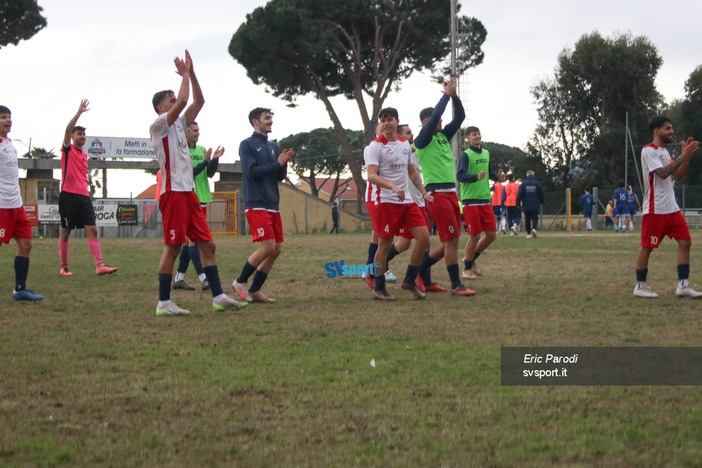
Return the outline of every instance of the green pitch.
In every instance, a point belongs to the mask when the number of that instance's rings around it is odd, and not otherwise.
[[[162,247],[160,239],[101,239],[105,262],[120,269],[114,276],[96,277],[86,239],[70,240],[71,278],[60,277],[56,239],[34,240],[28,286],[46,297],[39,305],[12,302],[14,244],[0,248],[0,419],[0,466],[314,466],[453,467],[476,466],[698,466],[702,456],[699,434],[702,426],[702,389],[698,387],[501,387],[500,382],[500,347],[505,346],[701,346],[702,303],[675,298],[675,243],[667,239],[651,258],[649,284],[661,297],[656,300],[634,300],[632,295],[638,234],[540,234],[538,239],[500,237],[477,262],[485,276],[467,285],[479,293],[473,299],[430,294],[426,301],[411,301],[395,283],[387,287],[399,300],[390,304],[374,302],[362,279],[326,278],[326,262],[364,263],[369,235],[288,236],[263,292],[279,301],[272,305],[253,304],[239,312],[212,313],[211,294],[201,291],[174,291],[171,298],[192,313],[187,317],[156,317],[157,267]],[[254,247],[248,238],[218,238],[218,267],[226,292]],[[702,285],[702,234],[694,232],[690,283]],[[405,252],[390,264],[401,278],[408,256]],[[448,276],[442,263],[434,268],[434,279],[447,286]],[[191,265],[185,279],[194,284],[196,277]]]

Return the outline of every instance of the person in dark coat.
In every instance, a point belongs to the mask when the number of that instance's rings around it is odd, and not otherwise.
[[[335,230],[338,235],[339,233],[339,216],[337,202],[334,202],[332,205],[331,212],[333,224],[332,230],[331,230],[330,234],[335,232]]]
[[[534,171],[530,170],[526,172],[527,177],[520,186],[517,197],[517,206],[521,207],[525,217],[525,227],[527,234],[527,238],[537,238],[536,228],[538,221],[538,213],[540,205],[544,203],[544,192],[541,184],[534,176]]]

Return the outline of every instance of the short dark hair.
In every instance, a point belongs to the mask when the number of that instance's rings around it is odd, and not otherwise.
[[[420,111],[419,117],[420,121],[423,125],[425,119],[430,118],[433,113],[433,107],[429,107]]]
[[[620,181],[619,183],[619,187],[621,188],[625,188],[625,184],[626,185],[624,181]]]
[[[513,174],[511,173],[507,175],[508,180],[510,181],[514,181],[514,177],[515,178]]]
[[[386,108],[381,109],[378,114],[378,119],[381,120],[386,117],[392,117],[399,120],[399,116],[398,111],[394,108],[390,107],[386,107]]]
[[[11,112],[9,108],[5,106],[0,105],[0,114],[10,114],[11,116]]]
[[[480,132],[479,128],[475,126],[471,126],[467,127],[465,132],[467,137],[468,134],[469,135],[474,132]]]
[[[655,129],[661,128],[667,123],[672,123],[670,119],[661,115],[657,115],[650,118],[648,123],[650,132],[653,133]]]
[[[86,128],[82,126],[75,126],[72,131],[71,133],[74,133],[78,131],[82,131],[84,134],[86,130]]]
[[[158,113],[158,109],[157,106],[160,105],[167,95],[175,93],[171,90],[164,90],[156,93],[154,95],[152,99],[152,102],[154,110]]]
[[[261,119],[261,115],[264,113],[269,113],[273,116],[273,113],[270,108],[268,108],[258,107],[249,112],[248,118],[249,124],[253,126],[252,122],[254,119],[259,120]]]
[[[409,127],[409,125],[407,124],[401,124],[397,126],[397,130],[398,134],[402,132],[405,127]]]

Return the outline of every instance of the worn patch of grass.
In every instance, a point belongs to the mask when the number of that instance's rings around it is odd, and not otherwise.
[[[114,277],[96,277],[85,239],[71,240],[72,278],[59,277],[56,240],[34,240],[28,286],[46,297],[42,304],[18,304],[11,301],[13,245],[0,248],[0,348],[0,466],[697,466],[702,456],[698,433],[702,418],[701,389],[693,387],[500,387],[500,346],[699,346],[701,303],[675,298],[675,243],[668,240],[652,256],[648,283],[662,296],[656,301],[633,301],[632,294],[638,234],[540,235],[538,239],[500,237],[478,261],[484,276],[468,285],[479,292],[473,299],[431,294],[427,301],[410,301],[395,284],[388,287],[400,300],[391,304],[375,303],[362,279],[327,278],[324,263],[343,259],[348,264],[365,263],[368,235],[287,236],[281,256],[263,290],[279,301],[272,306],[252,305],[238,313],[212,313],[209,292],[173,291],[173,300],[193,313],[188,317],[156,317],[157,265],[162,246],[158,239],[102,239],[104,259],[120,269]],[[247,238],[216,238],[219,270],[226,290],[254,247]],[[702,234],[694,232],[691,282],[702,283],[694,246],[702,242]],[[433,278],[446,285],[449,278],[442,263],[435,266]],[[405,270],[407,253],[390,265],[399,277]],[[192,267],[186,278],[194,282]]]

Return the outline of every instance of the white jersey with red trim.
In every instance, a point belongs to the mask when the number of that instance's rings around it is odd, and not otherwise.
[[[425,207],[426,202],[423,195],[410,179],[408,182],[408,189],[415,203],[420,207]],[[415,152],[411,150],[410,158],[410,162],[414,165],[415,169],[421,180],[422,178],[421,171],[421,167],[417,156]]]
[[[167,113],[162,113],[154,122],[150,128],[151,141],[155,149],[162,174],[161,186],[157,189],[161,195],[169,191],[189,192],[194,190],[193,171],[189,149],[185,135],[186,125],[185,116],[181,116],[169,127],[167,121]]]
[[[664,179],[657,176],[653,171],[659,168],[663,168],[671,164],[671,158],[666,148],[661,148],[656,146],[651,143],[645,146],[642,150],[641,159],[644,182],[644,187],[643,214],[668,214],[676,212],[680,210],[676,201],[674,191],[673,180],[672,175]]]
[[[21,193],[19,185],[18,157],[16,150],[9,138],[0,138],[0,209],[12,209],[22,207],[22,202]]]
[[[377,199],[377,203],[385,203],[406,204],[415,203],[408,191],[409,178],[408,175],[408,166],[410,163],[410,156],[411,150],[408,140],[398,136],[396,141],[388,142],[383,134],[367,146],[364,151],[364,158],[366,166],[373,165],[378,166],[378,172],[380,177],[401,189],[405,192],[405,198],[401,202],[398,197],[392,190],[381,187]]]

